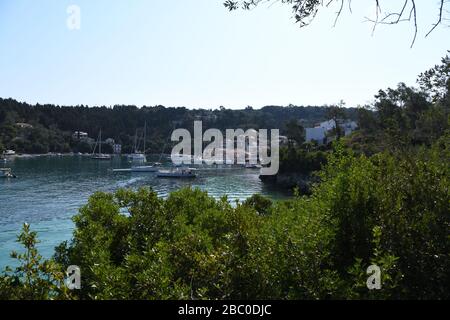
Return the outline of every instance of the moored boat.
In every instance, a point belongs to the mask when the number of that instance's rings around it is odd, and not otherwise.
[[[8,150],[4,151],[3,155],[6,156],[12,156],[16,155],[16,152],[13,150]]]
[[[133,153],[128,155],[127,157],[130,162],[137,163],[145,163],[146,161],[146,156],[142,153],[140,153],[136,151],[136,152]]]
[[[157,172],[158,170],[159,169],[155,166],[151,166],[151,165],[149,166],[135,166],[131,167],[131,172]]]
[[[111,156],[107,154],[103,154],[101,151],[102,142],[101,138],[102,134],[102,131],[100,130],[98,139],[94,147],[94,149],[91,158],[95,160],[111,160]],[[97,153],[95,153],[98,144],[99,148],[99,152]]]
[[[107,154],[96,154],[95,156],[94,154],[91,158],[95,160],[111,160],[111,156]]]
[[[180,168],[173,170],[159,171],[157,175],[158,178],[196,178],[197,174],[194,173],[192,169],[188,168]]]
[[[138,130],[136,130],[135,134],[135,138],[133,152],[127,156],[128,160],[133,163],[143,163],[147,162],[146,155],[145,156],[146,148],[146,136],[147,126],[145,121],[145,123],[143,133],[143,150],[142,152],[138,150],[139,148],[139,143],[141,139],[141,137],[138,138]]]
[[[245,167],[247,169],[261,169],[262,167],[261,165],[257,164],[246,164]]]

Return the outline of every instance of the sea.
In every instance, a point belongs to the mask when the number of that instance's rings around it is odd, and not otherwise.
[[[141,187],[150,187],[161,197],[165,198],[173,191],[185,187],[200,188],[216,199],[226,196],[230,202],[242,201],[257,193],[275,200],[288,198],[290,194],[266,185],[259,178],[259,170],[240,168],[209,168],[197,171],[198,177],[194,179],[163,179],[156,177],[155,173],[114,172],[113,169],[126,169],[132,166],[125,157],[117,156],[110,161],[98,161],[82,155],[45,155],[47,156],[17,157],[6,162],[0,162],[0,167],[11,168],[17,179],[0,179],[0,272],[7,266],[16,266],[17,262],[9,256],[12,251],[24,251],[17,241],[17,237],[24,223],[30,224],[32,230],[37,232],[39,253],[45,258],[50,258],[54,252],[54,248],[62,242],[71,240],[74,227],[72,218],[87,201],[90,195],[97,191],[112,192],[121,188],[130,188],[135,190]],[[159,156],[148,157],[149,161],[158,160]],[[167,158],[162,165],[169,165]]]

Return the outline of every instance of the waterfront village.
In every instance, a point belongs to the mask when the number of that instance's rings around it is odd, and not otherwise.
[[[314,142],[320,145],[326,144],[335,139],[335,135],[331,134],[336,127],[336,120],[330,120],[318,123],[314,127],[305,128],[305,142]],[[112,138],[106,138],[103,140],[99,141],[94,138],[89,136],[87,132],[80,131],[76,131],[72,133],[72,140],[85,143],[94,148],[96,144],[105,145],[109,147],[108,150],[112,150],[112,153],[118,155],[122,154],[122,145],[118,143]],[[338,121],[341,131],[346,137],[358,128],[358,124],[354,121]],[[3,151],[4,152],[0,155],[2,159],[6,159],[14,157],[29,157],[37,155],[15,153],[17,151],[8,149]],[[290,143],[295,143],[286,136],[279,136],[279,142],[280,146],[287,145]],[[16,126],[23,129],[26,128],[32,128],[32,125],[25,123],[16,123]],[[49,152],[44,155],[63,155],[60,153]]]

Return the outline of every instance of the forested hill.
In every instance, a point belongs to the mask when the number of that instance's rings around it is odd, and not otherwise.
[[[269,129],[277,128],[284,132],[287,122],[291,120],[301,120],[304,128],[326,119],[329,107],[297,106],[282,107],[278,106],[267,106],[261,109],[254,109],[250,107],[240,110],[232,110],[223,108],[212,110],[197,109],[193,110],[182,107],[176,108],[167,108],[163,106],[143,107],[120,105],[112,107],[63,106],[49,105],[31,105],[11,99],[0,99],[0,150],[8,148],[25,153],[68,152],[73,151],[88,152],[88,146],[79,144],[71,138],[72,133],[76,131],[88,132],[89,136],[95,138],[102,128],[103,138],[112,138],[123,145],[123,152],[129,152],[132,147],[136,129],[141,128],[147,123],[147,140],[150,152],[159,153],[175,127],[192,128],[194,120],[202,120],[205,128],[215,127],[222,130],[228,128],[265,128]],[[356,109],[348,108],[347,112],[350,119],[356,118]]]

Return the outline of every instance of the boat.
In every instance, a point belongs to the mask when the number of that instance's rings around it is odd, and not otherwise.
[[[12,156],[16,155],[16,152],[13,150],[7,150],[3,152],[3,155],[6,156]]]
[[[196,178],[198,174],[195,174],[191,168],[178,168],[180,169],[170,170],[160,171],[157,173],[157,177],[160,178]]]
[[[247,169],[261,169],[262,167],[261,165],[257,164],[246,164],[245,167]]]
[[[0,178],[16,178],[16,177],[12,172],[10,168],[0,168]]]
[[[139,152],[135,152],[133,153],[128,155],[128,160],[131,162],[136,162],[141,163],[146,162],[146,158],[144,154]]]
[[[159,170],[158,167],[150,165],[148,166],[132,166],[130,170],[132,172],[157,172]]]
[[[133,153],[128,155],[128,159],[130,162],[137,163],[143,163],[147,162],[145,154],[146,148],[146,122],[144,126],[143,140],[143,144],[144,144],[143,148],[143,152],[138,151],[139,147],[137,146],[139,145],[138,140],[138,136],[137,134],[138,130],[136,130],[135,135],[134,147],[134,151]]]
[[[91,158],[95,160],[110,160],[111,158],[111,156],[107,154],[102,154],[101,149],[102,142],[101,137],[101,135],[102,131],[100,130],[98,138],[94,147],[93,152]],[[99,147],[99,152],[97,153],[95,153],[96,148],[97,150],[97,144]]]
[[[132,166],[131,168],[119,169],[113,169],[113,172],[128,172],[147,173],[153,173],[158,171],[161,164],[157,162],[152,165]]]
[[[92,156],[92,159],[97,160],[111,160],[111,156],[106,154],[100,154]]]
[[[117,173],[127,173],[131,172],[131,169],[130,168],[127,168],[123,169],[113,169],[112,172]]]

